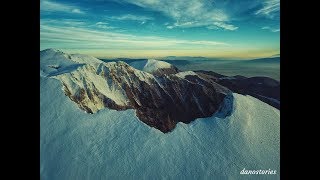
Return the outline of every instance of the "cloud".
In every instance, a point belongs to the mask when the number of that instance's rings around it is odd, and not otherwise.
[[[85,12],[83,12],[79,9],[72,9],[71,13],[72,11],[72,13],[83,14]]]
[[[96,25],[97,28],[104,29],[114,29],[116,28],[112,26],[102,25]]]
[[[257,15],[261,15],[266,17],[271,18],[279,17],[280,5],[280,0],[265,0],[263,3],[263,7],[256,12],[255,14]]]
[[[85,12],[81,10],[80,9],[80,8],[75,6],[61,3],[49,1],[50,0],[41,0],[40,3],[40,9],[41,11],[52,12],[61,12],[77,14],[85,14]]]
[[[116,29],[116,27],[110,26],[109,26],[107,22],[99,22],[95,23],[89,22],[83,20],[75,19],[58,19],[60,20],[55,19],[51,19],[47,18],[48,19],[41,19],[40,22],[41,25],[53,26],[57,26],[74,27],[72,28],[77,27],[83,28],[86,27],[90,27],[102,29]]]
[[[77,27],[87,25],[87,23],[81,20],[75,19],[62,19],[64,20],[58,19],[60,20],[54,19],[41,19],[40,22],[42,24],[60,25],[69,26],[75,26]]]
[[[104,25],[96,25],[97,28],[104,29],[115,29],[115,27]]]
[[[196,0],[161,0],[163,1],[157,0],[122,0],[122,2],[126,2],[132,4],[151,10],[160,12],[169,17],[173,19],[175,23],[170,25],[166,23],[166,27],[170,29],[179,27],[182,28],[196,27],[205,26],[215,26],[214,22],[227,22],[229,19],[228,15],[226,14],[224,10],[217,7],[211,2],[206,0],[202,1]],[[231,27],[226,30],[232,29]]]
[[[114,29],[117,27],[109,26],[107,22],[97,22],[96,24],[95,22],[95,27],[102,29]]]
[[[238,29],[234,22],[246,19],[246,20],[258,17],[274,18],[279,16],[280,5],[279,0],[213,0],[145,0],[113,0],[116,2],[132,4],[141,7],[145,9],[159,12],[175,21],[174,23],[164,25],[168,28],[181,28],[202,27],[206,27],[209,29],[223,29],[232,31]]]
[[[205,26],[209,29],[215,29],[213,30],[220,29],[221,29],[233,31],[238,29],[238,27],[234,26],[235,25],[224,23],[226,22],[222,22],[216,21],[218,22],[212,22],[212,24],[208,26],[206,22],[197,22],[195,21],[193,22],[175,23],[172,25],[165,26],[169,29],[172,29],[178,27],[183,28],[194,27],[198,27]]]
[[[40,24],[40,37],[41,45],[49,47],[58,46],[52,48],[59,48],[59,46],[67,47],[71,47],[77,49],[107,48],[108,49],[141,49],[139,50],[148,49],[182,49],[186,48],[197,49],[208,49],[217,47],[222,46],[229,46],[229,44],[222,42],[212,41],[192,40],[188,40],[171,38],[167,38],[155,36],[137,36],[123,33],[94,30],[89,29],[85,28],[60,26],[55,26],[43,24]]]
[[[123,21],[121,20],[136,21],[140,21],[145,23],[145,22],[149,20],[153,20],[153,18],[151,17],[144,16],[140,16],[129,14],[125,14],[127,15],[118,16],[114,16],[110,17],[110,19],[115,20],[119,20]]]
[[[280,29],[278,28],[272,28],[268,26],[264,26],[266,27],[262,27],[261,29],[266,30],[268,30],[272,32],[280,32]]]
[[[235,26],[230,24],[227,24],[223,22],[214,22],[214,26],[215,24],[216,26],[224,29],[233,31],[239,28]]]
[[[107,25],[109,23],[105,22],[97,22],[96,25]]]

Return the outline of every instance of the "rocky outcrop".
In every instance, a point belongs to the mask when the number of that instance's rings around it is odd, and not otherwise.
[[[166,75],[175,74],[179,72],[181,72],[174,66],[173,66],[169,68],[164,68],[158,69],[152,72],[151,74],[156,75],[154,76],[159,76]]]
[[[254,97],[280,110],[280,82],[268,77],[252,77],[248,78],[243,76],[230,76],[230,77],[209,71],[197,71],[197,74],[201,77],[209,81],[211,80],[229,89],[233,92],[245,95],[249,95]]]

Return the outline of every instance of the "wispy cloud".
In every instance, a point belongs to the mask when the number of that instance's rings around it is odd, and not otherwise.
[[[163,14],[169,17],[175,21],[174,23],[166,24],[167,29],[178,28],[203,27],[207,27],[209,29],[223,29],[232,31],[238,29],[234,22],[240,19],[245,19],[254,14],[258,17],[264,17],[271,18],[279,16],[280,4],[279,0],[227,0],[213,0],[215,1],[207,0],[117,0],[117,2],[124,2],[136,5],[149,10],[161,12]]]
[[[46,46],[51,47],[57,45],[66,47],[70,47],[80,49],[84,48],[87,49],[93,48],[122,49],[161,49],[168,48],[176,49],[191,48],[205,48],[210,49],[219,46],[229,46],[229,44],[222,42],[213,41],[191,40],[177,39],[171,38],[167,38],[155,36],[137,36],[129,34],[112,32],[105,31],[93,30],[85,28],[80,28],[60,26],[53,26],[41,24],[40,27],[40,38],[42,46]]]
[[[105,22],[97,22],[96,25],[107,25],[109,23]]]
[[[142,16],[135,15],[129,14],[125,14],[127,15],[116,16],[112,16],[109,18],[107,18],[113,20],[128,21],[138,21],[142,24],[143,24],[150,20],[154,20],[153,19],[152,17]]]
[[[185,22],[183,23],[174,23],[173,25],[169,25],[165,26],[169,29],[172,29],[176,27],[186,28],[191,27],[198,27],[205,26],[209,29],[221,29],[233,31],[238,29],[238,27],[234,26],[235,25],[224,23],[226,22],[212,22],[212,24],[208,26],[206,22]]]
[[[280,6],[280,0],[265,0],[263,3],[263,8],[262,8],[255,13],[257,15],[262,15],[267,17],[272,18],[279,16]]]
[[[280,32],[280,29],[278,28],[272,28],[268,26],[265,26],[260,29],[267,30],[268,30],[272,32]]]
[[[236,51],[246,54],[250,54],[248,49],[257,49],[263,51],[267,49],[278,52],[279,19],[279,0],[89,0],[72,1],[52,0],[40,0],[41,10],[40,18],[41,24],[41,47],[47,47],[68,49],[78,49],[78,51],[93,50],[100,49],[101,54],[112,54],[115,56],[121,56],[121,53],[129,51],[140,54],[143,53],[159,52],[166,54],[170,49],[181,54],[191,52],[208,55],[209,54],[214,56],[218,53],[232,54]],[[152,33],[157,36],[151,36]]]
[[[157,0],[121,0],[147,9],[160,12],[176,21],[174,24],[166,24],[166,27],[170,29],[179,27],[182,28],[196,27],[205,26],[218,26],[214,23],[217,22],[224,23],[230,21],[228,16],[223,9],[216,7],[215,4],[209,1],[189,0],[161,0],[163,1]],[[228,31],[235,28],[227,28]],[[220,26],[220,28],[224,28],[226,26]]]
[[[233,31],[238,29],[239,28],[231,24],[227,24],[223,22],[214,22],[213,24],[217,27],[219,27],[224,29]]]
[[[40,3],[40,9],[41,11],[52,12],[61,12],[77,14],[85,14],[84,10],[83,12],[79,7],[73,5],[61,3],[49,1],[50,0],[41,0]]]
[[[60,25],[71,26],[79,27],[82,26],[87,25],[87,23],[85,21],[77,19],[65,19],[61,20],[60,18],[60,20],[54,19],[41,19],[40,22],[42,24]]]
[[[114,29],[117,27],[109,26],[107,22],[98,22],[93,25],[96,27],[102,29]]]
[[[55,19],[51,19],[47,18],[48,19],[41,19],[40,22],[41,25],[62,27],[60,26],[75,28],[75,27],[80,28],[84,28],[88,27],[96,29],[116,29],[116,27],[111,26],[107,23],[109,22],[96,22],[96,23],[84,20],[74,19],[58,19],[60,20]]]

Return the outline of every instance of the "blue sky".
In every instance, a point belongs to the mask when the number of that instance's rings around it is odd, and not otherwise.
[[[280,53],[280,0],[40,0],[40,49],[54,48],[63,50],[72,53],[83,53],[102,58],[126,57],[135,58],[176,56],[198,56],[237,59],[243,59],[273,56]]]

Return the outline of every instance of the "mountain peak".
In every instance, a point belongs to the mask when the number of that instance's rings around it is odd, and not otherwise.
[[[102,61],[94,57],[88,55],[78,54],[71,54],[65,53],[60,50],[49,48],[51,49],[47,49],[40,51],[40,70],[43,75],[46,76],[59,73],[59,72],[66,71],[66,69],[74,69],[74,68],[84,64],[101,63],[102,63]]]
[[[173,74],[175,74],[179,72],[178,68],[177,68],[171,64],[164,61],[153,59],[150,59],[146,60],[137,61],[130,63],[130,67],[131,66],[139,70],[150,73],[156,75]]]
[[[101,109],[108,108],[118,110],[135,109],[137,117],[144,123],[165,133],[173,130],[178,122],[188,123],[199,117],[208,117],[219,110],[224,101],[227,96],[231,96],[231,91],[211,81],[199,77],[196,73],[192,72],[179,73],[178,69],[169,63],[152,59],[140,61],[135,65],[140,65],[141,70],[121,61],[104,63],[98,59],[99,63],[95,63],[96,58],[84,55],[74,54],[61,54],[54,50],[42,51],[40,71],[41,76],[60,80],[65,94],[83,110],[89,113],[95,113]]]
[[[152,72],[157,70],[160,69],[169,69],[173,66],[172,65],[166,62],[158,60],[152,59],[148,59],[146,65],[145,63],[144,70],[147,72],[152,73]]]
[[[109,62],[111,63],[89,64],[76,68],[76,70],[55,76],[54,78],[59,79],[62,83],[65,94],[83,110],[92,114],[102,109],[107,108],[118,110],[135,109],[137,117],[143,122],[148,125],[156,128],[165,133],[173,130],[178,122],[189,123],[195,119],[201,117],[209,117],[219,110],[224,101],[225,97],[231,95],[231,91],[209,80],[203,79],[189,72],[183,76],[174,74],[159,76],[155,76],[149,73],[138,70],[123,62]]]

